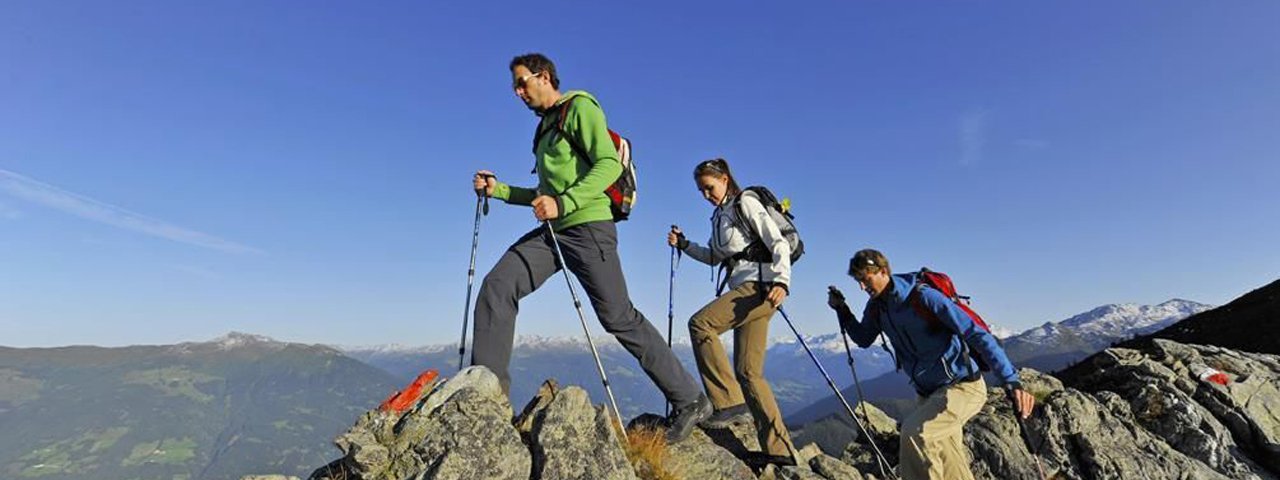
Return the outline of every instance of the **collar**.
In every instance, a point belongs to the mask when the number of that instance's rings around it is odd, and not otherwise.
[[[889,290],[876,298],[878,302],[891,303],[894,305],[899,305],[906,302],[908,296],[914,288],[914,284],[909,280],[898,275],[890,275]]]

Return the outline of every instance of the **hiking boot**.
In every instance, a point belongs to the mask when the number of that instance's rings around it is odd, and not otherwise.
[[[713,408],[709,400],[704,394],[700,394],[697,400],[692,404],[676,410],[669,418],[669,427],[666,437],[667,443],[676,443],[682,441],[690,435],[696,425],[706,419],[712,414]]]
[[[760,470],[771,464],[779,467],[790,466],[796,466],[797,463],[794,457],[790,455],[773,455],[762,452],[748,452],[741,460],[754,470]]]
[[[722,428],[726,428],[744,416],[750,421],[750,412],[745,403],[722,409],[716,410],[710,417],[697,425],[705,429]]]

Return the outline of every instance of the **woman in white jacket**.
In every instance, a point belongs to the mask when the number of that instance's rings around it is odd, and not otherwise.
[[[725,160],[719,158],[702,162],[694,169],[694,179],[703,197],[715,207],[711,220],[711,238],[706,246],[687,240],[679,228],[672,228],[667,241],[697,261],[714,266],[722,266],[728,270],[726,282],[718,288],[718,297],[698,311],[688,322],[698,369],[709,397],[716,411],[709,423],[727,420],[745,407],[752,415],[763,451],[754,463],[795,464],[794,447],[771,389],[765,380],[763,370],[769,320],[788,295],[791,269],[789,244],[754,192],[743,192],[734,179]],[[730,329],[734,330],[734,361],[732,367],[718,336]],[[720,294],[726,284],[730,290]]]

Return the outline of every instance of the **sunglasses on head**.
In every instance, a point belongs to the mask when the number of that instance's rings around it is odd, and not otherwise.
[[[850,267],[847,273],[850,277],[852,277],[856,280],[861,281],[865,280],[865,276],[861,274],[860,270],[855,267],[857,267],[856,260],[851,259],[850,263]],[[880,268],[873,260],[869,259],[865,259],[865,266]]]

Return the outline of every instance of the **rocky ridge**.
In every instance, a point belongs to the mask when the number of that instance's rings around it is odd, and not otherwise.
[[[1002,390],[991,388],[987,406],[966,426],[966,442],[972,454],[974,474],[981,479],[1040,478],[1077,479],[1104,478],[1219,478],[1280,479],[1280,357],[1155,339],[1146,348],[1111,348],[1087,361],[1089,375],[1064,381],[1024,368],[1024,383],[1040,400],[1036,415],[1025,422],[1025,437]],[[312,474],[312,480],[373,480],[491,478],[496,479],[883,479],[865,437],[858,438],[841,452],[824,452],[812,444],[799,450],[800,466],[752,470],[740,459],[758,447],[749,421],[718,430],[700,430],[678,444],[664,445],[662,418],[648,413],[630,421],[626,444],[605,407],[591,404],[586,392],[577,386],[561,387],[549,380],[517,416],[490,371],[473,366],[451,379],[430,384],[406,412],[375,410],[367,413],[335,441],[343,456]],[[869,406],[871,434],[891,463],[896,462],[898,432],[893,420]]]

